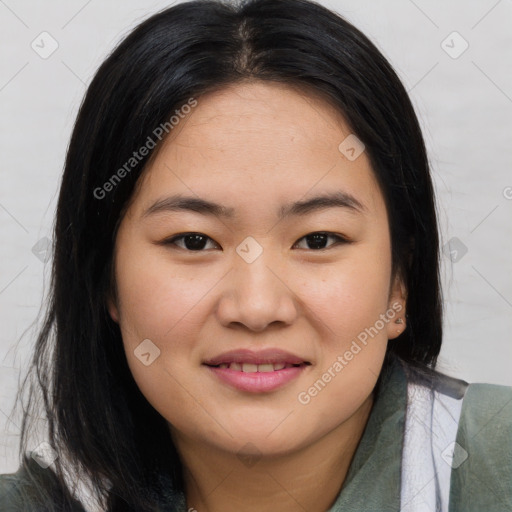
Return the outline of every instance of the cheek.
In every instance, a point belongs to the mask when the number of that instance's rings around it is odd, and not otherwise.
[[[165,344],[167,338],[174,338],[178,331],[181,335],[194,324],[194,317],[201,313],[204,298],[219,279],[205,266],[203,270],[187,265],[171,265],[162,253],[153,250],[142,252],[132,251],[128,257],[119,256],[117,264],[117,278],[120,301],[121,325],[126,329],[128,338],[136,337],[140,341],[145,338],[155,339]]]
[[[322,272],[321,276],[317,273],[313,273],[302,281],[301,286],[302,290],[301,294],[308,307],[314,312],[317,319],[321,321],[324,327],[331,336],[339,336],[344,339],[355,337],[362,330],[374,324],[381,314],[387,310],[390,273],[390,262],[386,259],[379,261],[366,255],[362,250],[355,256]]]
[[[202,323],[211,311],[211,302],[208,294],[223,275],[216,276],[206,265],[202,271],[192,265],[171,265],[168,258],[159,251],[138,251],[136,245],[119,254],[116,264],[116,274],[120,303],[120,327],[127,360],[134,379],[141,391],[152,405],[160,412],[179,410],[190,398],[183,385],[188,389],[190,368],[195,358],[195,351],[200,349]],[[144,359],[152,361],[147,367],[139,356],[149,352],[150,356]],[[163,388],[169,392],[162,393]]]
[[[380,325],[380,315],[387,310],[388,274],[381,269],[357,267],[346,273],[337,273],[337,281],[331,280],[329,287],[320,287],[312,292],[310,304],[322,332],[322,346],[318,353],[317,366],[295,396],[299,409],[304,416],[304,428],[312,430],[317,433],[328,432],[348,419],[361,405],[371,392],[381,371],[387,347],[387,331],[384,324]],[[375,329],[377,321],[379,329]]]

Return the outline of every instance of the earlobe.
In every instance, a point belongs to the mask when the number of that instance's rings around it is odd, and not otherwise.
[[[392,311],[396,313],[390,320],[387,325],[387,332],[389,340],[394,339],[401,335],[405,331],[407,327],[407,323],[405,307],[403,302],[394,301],[388,311]]]
[[[407,290],[402,278],[397,276],[394,282],[393,288],[390,297],[388,306],[390,314],[390,320],[387,325],[388,340],[394,339],[401,335],[407,328],[406,311]]]

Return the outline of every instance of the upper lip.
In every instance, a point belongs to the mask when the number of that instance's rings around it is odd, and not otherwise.
[[[304,363],[311,364],[302,358],[291,353],[277,348],[268,348],[258,351],[253,351],[246,349],[239,349],[228,351],[205,361],[204,364],[214,366],[224,363],[230,363],[234,362],[239,363],[266,364],[270,363],[275,364],[277,363],[300,364]]]

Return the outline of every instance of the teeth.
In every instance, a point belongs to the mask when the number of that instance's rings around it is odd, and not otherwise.
[[[224,369],[228,368],[232,370],[238,371],[242,371],[247,373],[262,372],[270,372],[280,370],[284,368],[289,368],[297,365],[288,364],[282,363],[274,363],[276,364],[268,363],[262,364],[244,363],[240,364],[240,363],[233,362],[231,363],[222,363],[217,366]]]

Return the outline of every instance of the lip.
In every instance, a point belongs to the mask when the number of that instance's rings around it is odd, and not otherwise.
[[[239,390],[254,393],[260,393],[273,391],[283,386],[298,377],[307,367],[306,363],[301,365],[268,372],[246,372],[213,366],[207,366],[208,370],[223,382]]]
[[[257,351],[252,351],[248,349],[239,349],[228,351],[205,361],[203,364],[210,366],[216,366],[223,363],[230,363],[234,362],[239,363],[250,363],[255,364],[276,363],[301,364],[303,363],[310,364],[310,362],[292,353],[276,348],[269,348]]]
[[[287,384],[300,376],[311,363],[303,358],[289,352],[275,348],[268,348],[257,351],[253,351],[246,349],[237,349],[226,352],[207,360],[203,363],[213,375],[221,381],[239,390],[254,393],[260,393],[273,391]],[[298,365],[268,372],[245,372],[228,368],[218,368],[221,363],[236,363],[265,364],[265,363]]]

